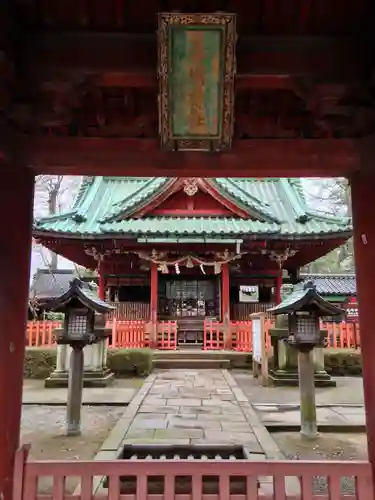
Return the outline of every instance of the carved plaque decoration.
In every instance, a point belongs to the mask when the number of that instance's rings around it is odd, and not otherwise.
[[[159,112],[159,129],[162,149],[185,151],[220,151],[230,149],[233,133],[234,109],[234,80],[236,68],[235,54],[236,36],[236,15],[226,13],[204,14],[161,13],[159,17],[158,44]]]

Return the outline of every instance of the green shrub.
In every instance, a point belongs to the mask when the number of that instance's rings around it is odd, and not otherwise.
[[[116,376],[120,377],[143,376],[150,374],[152,370],[152,364],[153,352],[149,349],[118,349],[114,350],[109,350],[108,355],[107,364],[109,369],[114,372]]]
[[[50,348],[28,347],[30,348],[26,348],[25,356],[24,369],[24,378],[46,379],[55,368],[56,364],[56,349]]]
[[[358,376],[362,375],[362,363],[360,350],[348,349],[326,349],[324,354],[325,366],[326,371],[331,375],[338,376]]]

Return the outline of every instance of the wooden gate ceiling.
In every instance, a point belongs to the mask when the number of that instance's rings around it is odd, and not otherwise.
[[[2,2],[0,41],[0,104],[2,112],[0,146],[3,161],[20,166],[33,166],[37,172],[68,174],[196,176],[317,176],[348,175],[371,164],[373,135],[375,131],[374,46],[373,39],[374,2],[370,0],[276,0],[188,1],[148,0],[144,3],[132,0],[9,0]],[[161,151],[158,131],[157,36],[157,12],[207,12],[224,11],[237,13],[237,67],[234,110],[235,128],[231,151],[223,153]]]

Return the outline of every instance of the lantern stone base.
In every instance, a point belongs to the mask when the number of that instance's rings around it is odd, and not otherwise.
[[[105,387],[111,384],[114,379],[114,374],[106,367],[107,349],[105,341],[102,341],[95,344],[84,347],[84,370],[83,387]],[[66,345],[58,345],[57,350],[57,355],[56,368],[45,381],[45,388],[68,387],[69,363],[71,348]]]
[[[269,385],[278,387],[283,386],[299,386],[299,380],[298,371],[286,370],[270,370],[269,375]],[[314,383],[315,387],[336,387],[336,381],[331,378],[329,374],[325,371],[315,371],[314,376]]]
[[[277,351],[276,360],[277,362],[273,369],[269,369],[269,381],[270,385],[279,386],[299,386],[298,365],[298,351],[293,347],[289,345],[286,339],[282,339],[276,340],[274,337],[274,353],[276,347]],[[314,373],[314,379],[315,387],[335,387],[336,383],[325,370],[324,363],[324,349],[319,347],[313,349],[313,358],[315,370]]]

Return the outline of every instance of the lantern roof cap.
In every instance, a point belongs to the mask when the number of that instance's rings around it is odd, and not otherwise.
[[[67,309],[71,301],[76,300],[80,301],[87,308],[98,313],[103,314],[116,309],[98,297],[97,290],[97,286],[93,286],[92,284],[84,282],[78,278],[74,278],[70,283],[70,285],[67,291],[52,301],[50,306],[51,310],[63,311]]]
[[[344,310],[334,305],[326,300],[317,292],[315,284],[311,281],[308,281],[296,286],[293,292],[288,296],[279,304],[272,308],[268,309],[269,312],[275,315],[284,314],[289,314],[304,310],[314,309],[319,316],[344,316]]]

